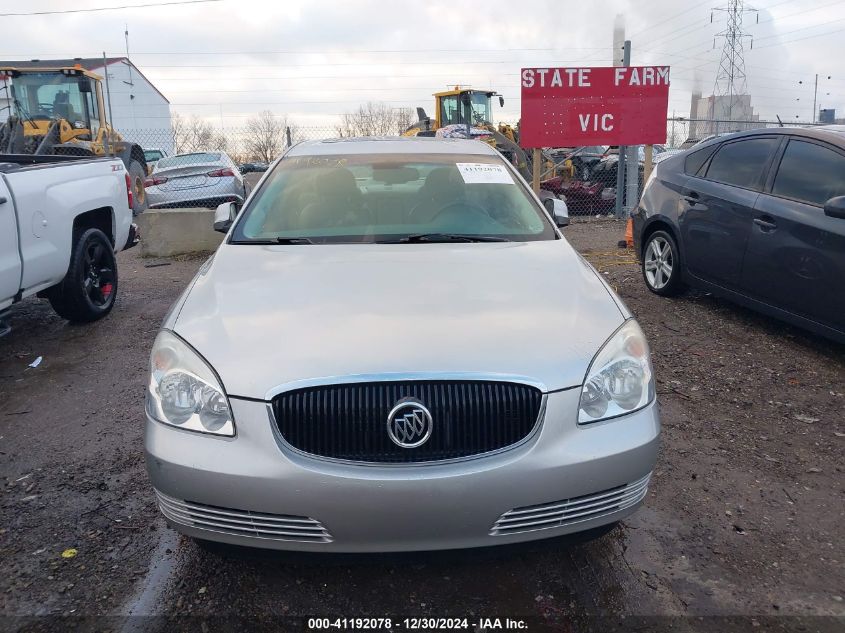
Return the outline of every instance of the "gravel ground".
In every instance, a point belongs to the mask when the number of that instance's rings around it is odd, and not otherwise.
[[[625,226],[612,220],[578,219],[564,233],[606,277],[637,316],[651,343],[664,429],[662,451],[645,507],[622,525],[597,540],[581,544],[555,541],[529,548],[392,557],[300,557],[262,552],[208,552],[168,530],[158,515],[144,473],[142,453],[142,409],[148,350],[165,312],[199,267],[201,259],[141,261],[136,250],[120,254],[121,288],[112,316],[92,326],[70,326],[53,315],[46,301],[26,300],[13,310],[13,333],[0,340],[0,475],[4,489],[0,519],[0,602],[5,616],[141,614],[255,616],[375,616],[382,615],[531,617],[539,624],[595,615],[745,615],[783,626],[799,621],[784,616],[845,615],[843,559],[843,443],[845,439],[845,348],[695,291],[671,301],[648,293],[630,252],[615,248]],[[841,620],[813,620],[813,627],[843,625]],[[27,368],[39,355],[44,359],[37,368]]]

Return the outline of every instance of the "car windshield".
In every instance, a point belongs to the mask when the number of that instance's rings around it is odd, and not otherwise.
[[[233,230],[232,243],[245,243],[296,240],[318,243],[368,243],[431,235],[523,241],[556,239],[557,235],[547,217],[522,182],[518,182],[498,156],[443,154],[375,154],[367,155],[287,157],[278,163],[263,186],[255,194]]]
[[[220,153],[193,153],[191,154],[186,154],[170,157],[161,158],[157,164],[158,169],[177,167],[184,167],[201,164],[214,164],[222,162],[222,158]]]

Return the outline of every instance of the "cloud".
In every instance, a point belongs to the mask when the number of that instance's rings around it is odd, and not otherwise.
[[[711,25],[709,6],[693,0],[579,2],[490,0],[399,2],[385,0],[309,1],[227,0],[215,3],[82,14],[3,19],[2,57],[41,58],[122,54],[125,47],[123,31],[128,24],[132,60],[171,99],[174,111],[225,120],[226,125],[240,125],[253,113],[267,109],[313,124],[327,122],[369,100],[386,102],[395,107],[432,106],[431,93],[457,83],[497,90],[506,96],[505,108],[496,112],[505,121],[519,118],[519,68],[524,65],[607,65],[611,58],[613,21],[617,14],[624,14],[635,64],[668,64],[673,67],[669,110],[687,116],[690,94],[698,85],[706,95],[713,88],[722,44],[713,36],[724,27],[724,16],[717,11]],[[790,2],[759,13],[760,24],[751,16],[747,30],[755,36],[754,50],[746,51],[748,84],[755,107],[763,117],[811,117],[812,90],[807,87],[816,72],[834,78],[820,86],[821,103],[845,110],[845,62],[837,49],[838,36],[823,34],[845,24],[845,5],[838,3],[821,10]],[[65,2],[42,0],[38,9],[61,9]],[[105,0],[84,0],[80,6],[101,6]]]

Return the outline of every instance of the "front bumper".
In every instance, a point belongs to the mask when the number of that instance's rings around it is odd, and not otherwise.
[[[170,525],[188,536],[240,545],[292,550],[336,552],[381,552],[464,548],[520,542],[564,535],[615,522],[631,514],[641,504],[657,454],[660,425],[655,402],[635,414],[582,427],[575,424],[580,389],[548,393],[543,423],[527,442],[492,456],[421,465],[363,465],[336,462],[297,453],[282,443],[266,403],[231,399],[237,437],[227,438],[184,431],[147,418],[145,444],[148,471],[161,508]]]

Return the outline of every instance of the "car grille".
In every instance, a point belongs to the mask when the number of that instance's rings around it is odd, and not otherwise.
[[[638,481],[597,493],[549,503],[513,509],[503,514],[494,524],[491,529],[491,535],[506,535],[561,527],[602,517],[637,504],[645,497],[651,474]]]
[[[411,463],[453,459],[487,453],[514,445],[529,436],[538,422],[543,400],[542,391],[525,384],[488,381],[404,381],[397,382],[360,383],[318,386],[286,392],[276,397],[272,403],[280,434],[289,445],[308,454],[349,461],[387,463]],[[400,447],[391,440],[387,431],[387,418],[392,408],[404,398],[415,398],[431,412],[432,430],[429,440],[415,448]]]
[[[155,490],[161,512],[173,522],[195,528],[239,536],[284,541],[323,542],[327,543],[332,541],[332,537],[320,522],[308,517],[270,514],[244,510],[238,510],[190,502],[173,498]]]

